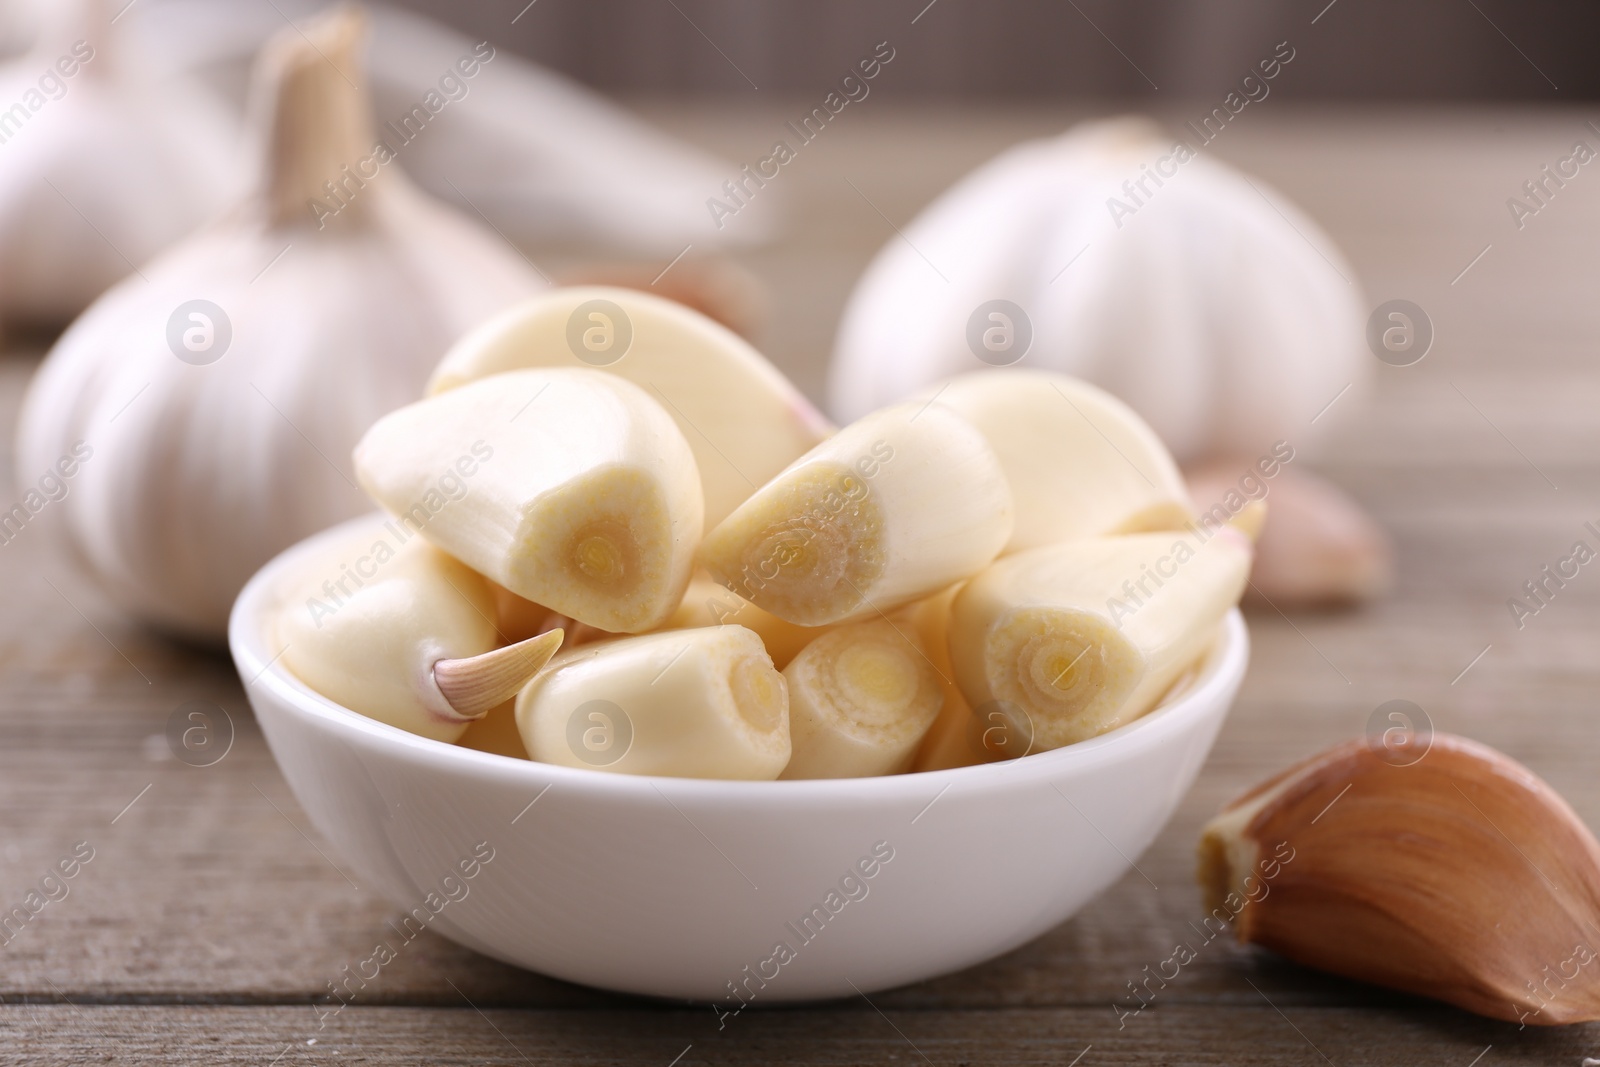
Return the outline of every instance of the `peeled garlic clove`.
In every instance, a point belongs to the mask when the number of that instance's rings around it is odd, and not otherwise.
[[[1393,577],[1393,549],[1387,534],[1363,508],[1336,486],[1309,470],[1283,467],[1269,480],[1263,480],[1272,514],[1259,536],[1251,582],[1262,597],[1281,608],[1357,603],[1379,597],[1389,588]],[[1240,477],[1253,471],[1254,460],[1216,460],[1188,473],[1189,486],[1202,514],[1240,499]]]
[[[1151,709],[1190,665],[1202,656],[1245,586],[1252,556],[1249,538],[1231,526],[1188,533],[1148,533],[1063,543],[1004,558],[967,583],[953,603],[948,640],[957,681],[972,706],[997,711],[1017,737],[1031,739],[1031,751],[1047,750],[1090,738],[1134,720]]]
[[[285,666],[300,680],[325,697],[356,712],[425,737],[454,742],[482,709],[463,711],[453,706],[439,685],[434,671],[439,662],[475,657],[496,649],[492,601],[487,583],[475,572],[414,536],[389,556],[358,569],[373,572],[370,578],[359,577],[349,564],[365,541],[343,546],[311,567],[295,593],[285,599],[276,630]]]
[[[1006,551],[1018,551],[1071,539],[1119,533],[1182,528],[1193,516],[1184,481],[1165,446],[1145,422],[1126,405],[1097,387],[1055,372],[1007,368],[965,374],[923,390],[918,399],[932,399],[956,412],[982,433],[996,453],[1012,489],[1016,510],[1015,527]]]
[[[707,534],[699,555],[703,565],[719,583],[771,613],[799,625],[816,626],[873,617],[941,589],[986,567],[1006,544],[1013,527],[1013,500],[1000,463],[982,435],[963,419],[937,404],[921,403],[895,406],[858,420],[803,456]]]
[[[1168,133],[1151,120],[1133,116],[1084,123],[1061,135],[1016,145],[961,179],[886,244],[857,283],[841,320],[829,378],[830,408],[847,419],[998,357],[1084,378],[1129,404],[1183,463],[1224,454],[1260,455],[1275,439],[1303,443],[1354,408],[1376,364],[1364,343],[1366,313],[1351,267],[1319,226],[1259,178],[1246,176],[1225,163],[1187,128]],[[992,354],[977,342],[1002,299],[1019,343],[1026,326],[1028,348]],[[1327,417],[1311,420],[1352,384]]]
[[[913,628],[883,619],[840,627],[813,641],[783,672],[788,688],[792,757],[780,778],[791,779],[863,777],[897,773],[907,768],[917,746],[941,710],[942,696],[937,676]]]
[[[769,780],[777,777],[791,757],[787,689],[754,632],[731,625],[666,632],[602,642],[566,653],[525,687],[517,698],[516,720],[529,756],[537,761],[630,774],[723,779]]]
[[[931,664],[943,697],[941,709],[915,753],[911,769],[918,772],[948,769],[1026,756],[1032,749],[1031,729],[1025,734],[1014,729],[995,703],[984,704],[980,712],[974,710],[959,687],[950,654],[948,636],[952,604],[962,587],[958,584],[907,608],[895,617],[913,626]]]
[[[485,323],[454,346],[438,366],[428,388],[435,395],[493,373],[528,367],[599,367],[645,388],[674,418],[693,451],[703,484],[707,527],[716,525],[763,484],[824,438],[832,427],[757,350],[729,330],[677,302],[629,289],[593,286],[558,289],[526,301]]]
[[[1600,844],[1561,797],[1524,767],[1495,750],[1463,738],[1435,733],[1420,760],[1370,739],[1348,742],[1298,764],[1236,800],[1206,826],[1201,839],[1199,877],[1214,919],[1233,922],[1239,939],[1261,945],[1306,966],[1448,1002],[1489,1017],[1540,1026],[1600,1019],[1596,944],[1600,937]]]
[[[250,575],[288,545],[371,508],[350,470],[349,451],[373,420],[416,397],[439,353],[466,329],[543,285],[536,273],[495,234],[416,192],[395,163],[393,131],[374,131],[359,59],[363,20],[350,10],[334,10],[301,28],[288,28],[262,54],[258,72],[261,164],[256,192],[225,219],[170,250],[98,300],[59,340],[31,386],[20,420],[18,463],[29,485],[84,441],[93,451],[58,504],[65,543],[99,585],[131,614],[200,639],[221,638],[233,600]],[[437,470],[451,492],[459,477]]]
[[[239,134],[235,125],[197,86],[174,83],[168,73],[141,63],[124,26],[111,25],[125,5],[111,0],[52,0],[33,48],[0,68],[0,97],[9,109],[0,133],[5,139],[5,166],[0,169],[0,318],[7,323],[60,324],[70,320],[116,282],[130,275],[157,253],[222,212],[239,191],[241,170],[233,160]]]
[[[611,632],[638,632],[660,626],[680,601],[688,582],[703,511],[700,482],[690,449],[668,414],[641,389],[618,377],[592,370],[518,370],[482,379],[402,408],[374,423],[355,450],[356,475],[373,498],[404,522],[409,517],[427,539],[514,593],[574,619]],[[459,471],[465,487],[457,500],[439,494],[441,477]]]
[[[781,671],[808,645],[828,631],[828,627],[804,627],[788,622],[739,597],[702,572],[693,578],[678,607],[660,629],[679,629],[724,625],[738,625],[751,630],[759,636],[777,668]]]
[[[505,641],[515,643],[559,628],[565,632],[563,647],[569,648],[595,640],[616,635],[576,621],[567,616],[519,596],[496,583],[490,582],[495,601],[495,622],[497,630]]]

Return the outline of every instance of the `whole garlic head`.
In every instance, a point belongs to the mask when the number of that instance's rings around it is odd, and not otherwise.
[[[836,343],[829,393],[834,416],[846,421],[956,373],[1014,362],[1084,378],[1124,400],[1152,426],[1181,462],[1219,454],[1255,455],[1279,438],[1302,444],[1328,420],[1310,421],[1348,385],[1362,386],[1371,360],[1364,349],[1362,306],[1353,271],[1317,225],[1272,190],[1211,157],[1206,149],[1175,151],[1176,140],[1145,119],[1125,118],[1084,124],[1059,137],[1017,145],[958,182],[881,250],[851,295]],[[1022,310],[1021,322],[1012,309],[986,307],[1007,300]]]
[[[288,29],[268,46],[258,67],[263,124],[259,191],[223,221],[171,250],[98,300],[55,346],[31,388],[21,419],[19,455],[23,470],[46,469],[79,438],[94,448],[61,508],[71,550],[114,598],[137,617],[204,640],[222,636],[232,599],[251,573],[285,546],[369,507],[354,480],[350,450],[373,420],[419,395],[433,365],[459,333],[544,285],[531,268],[495,236],[417,192],[388,159],[378,162],[363,77],[356,61],[363,21],[341,10],[304,29]],[[328,182],[340,182],[343,197],[332,199]]]
[[[110,0],[61,0],[47,13],[36,45],[6,64],[0,74],[0,138],[6,161],[0,169],[0,321],[60,324],[69,321],[109,287],[193,229],[221,213],[240,190],[236,126],[201,94],[158,79],[122,47],[111,21]]]

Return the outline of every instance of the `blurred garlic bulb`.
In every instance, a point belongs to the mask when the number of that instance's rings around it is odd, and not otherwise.
[[[64,0],[39,16],[43,26],[33,47],[0,70],[0,137],[6,164],[0,168],[0,321],[59,325],[72,319],[104,291],[160,251],[221,212],[239,191],[236,128],[221,110],[208,106],[203,94],[158,81],[123,48],[111,20],[111,0]]]
[[[959,372],[1015,362],[1085,378],[1126,402],[1153,427],[1181,462],[1213,455],[1256,455],[1280,438],[1302,445],[1316,429],[1310,421],[1352,382],[1359,389],[1371,361],[1363,345],[1364,318],[1353,272],[1317,225],[1263,184],[1176,140],[1145,119],[1125,118],[1084,124],[1057,138],[1018,145],[962,179],[886,245],[859,282],[849,302],[836,344],[830,389],[834,417],[847,421]]]
[[[136,616],[201,639],[221,636],[233,596],[253,571],[282,548],[330,524],[370,509],[351,472],[350,450],[373,420],[419,395],[434,363],[459,333],[543,285],[533,271],[495,236],[417,192],[391,162],[395,156],[374,133],[357,55],[364,25],[356,13],[338,10],[304,29],[287,29],[266,48],[258,68],[263,166],[256,194],[222,222],[178,246],[105,295],[60,339],[32,386],[21,420],[19,454],[23,470],[46,469],[80,437],[95,450],[60,503],[73,553],[114,597]],[[445,494],[462,488],[458,472],[441,470]]]

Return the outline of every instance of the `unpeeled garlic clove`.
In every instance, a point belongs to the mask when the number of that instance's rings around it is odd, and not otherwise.
[[[572,618],[610,632],[640,632],[661,625],[679,603],[688,582],[703,515],[701,483],[689,446],[668,414],[642,389],[619,377],[588,369],[529,369],[479,379],[390,413],[372,426],[354,451],[357,477],[369,494],[402,522],[414,523],[424,537],[515,594]],[[462,490],[453,500],[437,488],[446,475]]]
[[[1282,608],[1360,603],[1383,595],[1393,580],[1393,549],[1387,534],[1354,500],[1326,479],[1303,469],[1283,467],[1271,478],[1263,481],[1272,515],[1261,530],[1251,579],[1259,596]],[[1201,514],[1240,499],[1240,476],[1253,472],[1255,460],[1215,460],[1187,473],[1190,490]]]
[[[700,562],[718,582],[761,608],[798,625],[816,626],[867,619],[934,593],[988,565],[1005,546],[1013,530],[1014,504],[1000,461],[977,428],[938,403],[921,402],[892,406],[856,421],[798,459],[708,533],[700,548]]]
[[[772,780],[783,770],[791,755],[787,686],[754,633],[736,624],[659,633],[600,642],[565,654],[527,684],[517,698],[516,721],[529,757],[537,761],[629,774],[743,780]]]
[[[782,671],[787,683],[793,754],[781,777],[787,779],[862,777],[897,773],[906,769],[920,741],[938,715],[943,702],[938,676],[911,625],[880,619],[836,628],[811,643]]]
[[[1420,761],[1370,740],[1351,741],[1299,763],[1236,800],[1206,826],[1200,842],[1198,876],[1213,915],[1234,924],[1238,936],[1307,966],[1448,1002],[1482,1015],[1540,1026],[1600,1019],[1600,844],[1561,797],[1524,767],[1486,745],[1437,733]]]

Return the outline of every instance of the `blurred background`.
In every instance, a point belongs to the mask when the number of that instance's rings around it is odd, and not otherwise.
[[[1585,48],[1600,18],[1592,5],[1574,1],[1518,4],[1500,0],[1413,0],[1402,5],[1373,0],[1075,0],[1009,0],[999,5],[960,0],[859,3],[852,0],[786,0],[756,4],[738,0],[625,0],[541,0],[509,29],[504,20],[522,4],[404,0],[404,6],[454,24],[469,33],[489,34],[521,54],[604,91],[627,94],[725,94],[759,85],[760,91],[797,92],[827,83],[854,60],[861,42],[890,36],[915,42],[881,92],[894,99],[1086,99],[1140,103],[1222,92],[1276,42],[1314,31],[1317,38],[1281,94],[1297,100],[1550,100],[1558,85],[1562,100],[1592,98],[1600,88],[1600,74]]]

